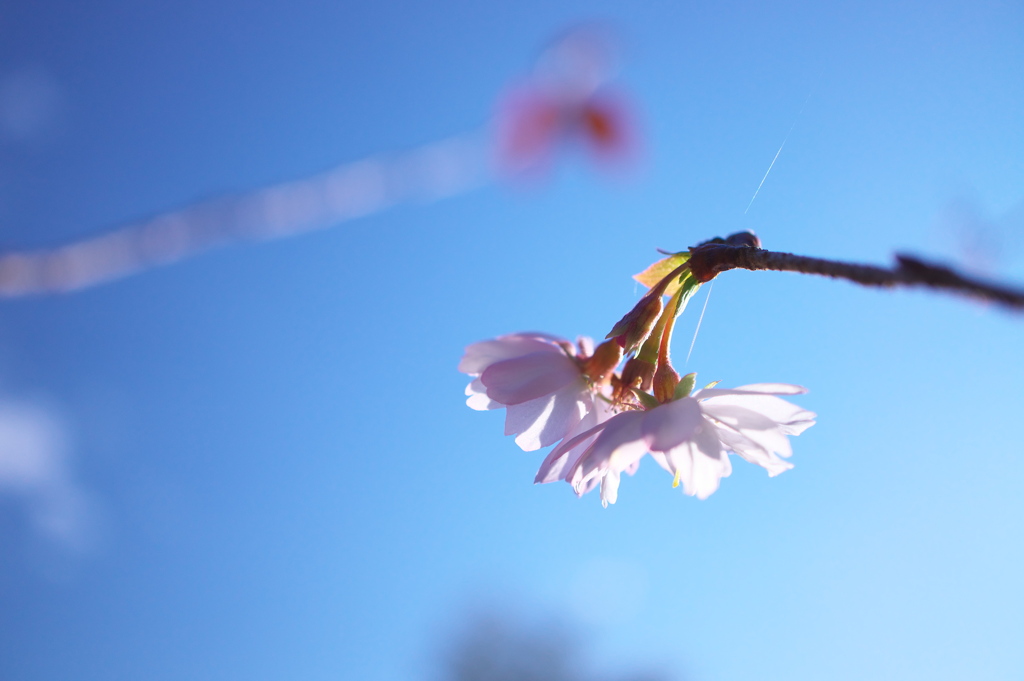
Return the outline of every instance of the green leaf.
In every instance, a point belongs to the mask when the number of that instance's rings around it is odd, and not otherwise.
[[[686,271],[678,284],[673,284],[668,288],[674,288],[678,300],[676,300],[675,315],[677,318],[683,312],[689,300],[696,292],[702,284],[696,280],[689,271]],[[672,303],[670,300],[670,308]]]
[[[681,378],[674,391],[673,399],[676,400],[689,396],[692,391],[695,384],[697,374],[694,372],[686,375]]]
[[[654,263],[640,273],[634,275],[634,279],[648,288],[652,288],[675,269],[688,261],[690,257],[689,250],[673,254]],[[673,281],[665,291],[665,295],[672,295],[679,289],[679,283]]]
[[[645,409],[652,409],[660,405],[657,399],[652,395],[633,386],[632,390],[636,397],[638,398]]]

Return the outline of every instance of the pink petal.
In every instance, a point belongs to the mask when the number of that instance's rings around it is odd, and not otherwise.
[[[731,464],[726,453],[719,451],[717,458],[709,455],[701,448],[700,453],[694,452],[694,473],[693,484],[696,498],[703,500],[707,498],[719,488],[721,478],[728,477],[732,471]],[[719,449],[720,447],[716,436],[715,441]],[[700,448],[699,441],[696,447]]]
[[[579,456],[604,429],[609,421],[604,421],[576,435],[565,441],[551,451],[542,464],[535,478],[535,483],[545,483],[560,479],[568,479],[569,472],[575,466]]]
[[[595,473],[609,469],[623,471],[647,452],[647,447],[642,436],[641,427],[645,412],[625,412],[617,415],[606,422],[606,426],[595,441],[581,457],[570,473],[573,478],[578,470],[584,481]]]
[[[701,403],[706,407],[712,406],[716,407],[725,405],[736,406],[758,412],[781,425],[790,426],[799,430],[787,434],[798,434],[814,423],[815,414],[780,398],[769,395],[725,395],[712,397]]]
[[[699,430],[694,440],[686,442],[665,453],[670,472],[677,473],[686,494],[705,499],[718,489],[720,479],[731,474],[731,465],[726,454],[721,449],[721,444],[710,425]]]
[[[795,384],[773,383],[759,383],[755,384],[749,384],[741,386],[737,386],[735,390],[772,394],[785,394],[789,395],[796,394],[804,394],[808,392],[807,388]]]
[[[584,416],[566,437],[566,441],[551,451],[541,465],[535,477],[535,483],[546,483],[561,479],[565,479],[567,471],[574,465],[580,456],[604,427],[595,427],[608,420],[612,414],[605,404],[599,400],[591,400],[589,408]]]
[[[768,417],[749,409],[731,405],[719,405],[712,403],[707,403],[701,406],[707,415],[730,426],[768,451],[776,452],[782,456],[787,457],[791,455],[792,451],[789,441],[781,429],[779,424]]]
[[[506,405],[518,404],[555,392],[574,380],[581,380],[580,370],[573,361],[560,352],[556,353],[544,351],[501,361],[490,365],[480,376],[481,381],[487,388],[487,394],[491,399]]]
[[[582,378],[579,378],[555,393],[523,403],[509,406],[506,418],[506,434],[520,433],[515,442],[525,451],[532,451],[551,445],[560,440],[575,429],[592,403],[592,399]],[[534,408],[525,409],[529,405],[536,405],[541,408],[538,414]]]
[[[614,504],[617,499],[617,494],[620,481],[620,475],[617,471],[609,470],[601,479],[600,493],[602,504],[606,509],[609,504]]]
[[[572,485],[577,496],[582,496],[593,490],[601,481],[602,477],[596,475],[586,480],[574,481],[576,480],[568,480]]]
[[[468,397],[467,401],[467,405],[474,410],[490,410],[503,407],[500,403],[495,402],[486,396],[486,387],[476,377],[466,388],[465,393]]]
[[[765,468],[771,478],[792,468],[793,464],[778,457],[775,453],[768,450],[748,438],[741,433],[721,424],[716,427],[718,435],[724,447],[740,456],[747,461]]]
[[[804,394],[808,392],[804,387],[790,384],[770,383],[764,383],[741,386],[733,389],[711,388],[702,389],[692,396],[697,399],[706,399],[726,395],[787,395]]]
[[[646,412],[642,427],[643,438],[651,450],[666,451],[692,438],[702,423],[701,408],[695,399],[687,397],[664,404]]]
[[[537,352],[562,352],[557,343],[567,343],[564,339],[539,333],[523,333],[503,336],[499,338],[475,343],[467,346],[458,367],[460,372],[478,376],[489,366],[497,362]]]

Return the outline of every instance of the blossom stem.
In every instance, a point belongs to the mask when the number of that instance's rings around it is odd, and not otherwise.
[[[660,356],[661,341],[664,336],[669,319],[674,319],[674,316],[669,313],[669,309],[665,307],[659,317],[654,328],[637,353],[637,358],[653,364],[657,362]],[[672,304],[670,300],[670,308]]]
[[[671,400],[679,381],[679,376],[670,363],[670,352],[671,338],[676,320],[685,302],[699,285],[686,286],[687,282],[674,293],[663,313],[666,320],[660,341],[658,355],[657,368],[652,383],[655,398],[662,403]],[[692,282],[692,277],[687,276]]]
[[[662,315],[668,318],[664,327],[664,331],[660,340],[660,344],[658,358],[659,365],[663,365],[670,366],[670,343],[675,321],[681,310],[684,298],[689,298],[688,292],[690,294],[695,287],[688,287],[684,285],[680,287],[670,300],[668,305]]]
[[[735,269],[784,271],[818,275],[847,280],[861,285],[886,288],[905,287],[923,287],[960,294],[975,299],[998,304],[1019,311],[1024,311],[1024,290],[963,275],[946,266],[926,262],[908,255],[896,254],[896,266],[889,268],[857,264],[771,251],[749,246],[736,246],[718,243],[707,243],[691,249],[691,257],[688,263],[694,276],[701,283],[709,281],[722,272]]]
[[[670,366],[669,350],[671,341],[672,333],[677,315],[678,304],[682,288],[680,288],[670,301],[663,314],[667,320],[660,340],[658,354],[658,366]]]

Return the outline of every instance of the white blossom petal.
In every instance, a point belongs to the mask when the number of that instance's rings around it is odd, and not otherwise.
[[[506,435],[517,433],[516,442],[524,451],[532,451],[554,444],[572,432],[583,417],[592,401],[586,390],[585,382],[578,376],[576,381],[567,385],[557,392],[537,398],[525,403],[508,406],[505,427]]]
[[[646,443],[652,450],[665,451],[693,438],[703,421],[700,407],[697,400],[687,397],[667,403],[647,412],[642,427],[643,436]]]
[[[580,497],[588,493],[597,487],[603,478],[600,476],[592,476],[590,479],[573,482],[572,478],[568,480],[576,493]]]
[[[593,441],[603,430],[608,424],[608,422],[603,422],[566,440],[552,450],[538,472],[538,479],[542,474],[547,477],[546,467],[554,466],[571,452],[581,446],[588,448]],[[549,481],[546,478],[543,482]]]
[[[466,347],[464,354],[458,366],[458,371],[472,375],[479,375],[490,365],[500,361],[537,352],[563,352],[556,343],[562,340],[555,337],[549,337],[543,334],[529,333],[527,334],[511,334],[495,339],[474,343]]]
[[[717,457],[708,456],[704,451],[694,452],[694,477],[693,484],[696,497],[702,500],[706,499],[719,488],[720,480],[730,475],[732,471],[731,464],[726,453],[720,451]]]
[[[702,408],[707,415],[730,426],[768,451],[775,452],[784,457],[789,457],[792,453],[790,442],[777,423],[766,416],[752,410],[737,406],[729,405],[703,404]]]
[[[741,386],[732,389],[714,388],[705,388],[692,395],[698,399],[707,399],[713,397],[725,395],[787,395],[804,394],[808,392],[806,388],[797,385],[777,383],[760,383]]]
[[[569,472],[569,479],[578,490],[580,485],[595,476],[599,476],[609,469],[621,471],[630,466],[648,450],[642,438],[641,425],[646,412],[626,412],[617,415],[608,421],[602,431],[591,446],[581,456],[575,465]]]
[[[575,427],[565,436],[565,440],[551,451],[542,463],[535,477],[535,483],[546,483],[567,478],[568,471],[573,467],[583,453],[603,429],[612,414],[608,405],[601,400],[594,400],[591,407]]]
[[[805,394],[809,391],[805,387],[793,384],[777,383],[757,383],[738,386],[734,390],[780,395],[784,394],[786,395]]]
[[[815,422],[816,414],[778,397],[767,395],[748,395],[728,395],[712,397],[702,402],[702,406],[732,405],[755,411],[767,417],[781,425],[787,426],[787,434],[797,435]]]
[[[793,464],[780,458],[773,452],[766,449],[741,433],[721,423],[717,428],[717,433],[724,447],[740,456],[747,461],[765,468],[771,478],[792,468]]]
[[[620,479],[620,474],[614,470],[609,470],[601,479],[600,493],[602,504],[606,509],[609,504],[613,504],[617,501],[617,496]]]
[[[547,352],[535,352],[524,356],[504,360],[491,365],[484,370],[480,377],[481,382],[486,386],[488,397],[502,404],[511,405],[522,403],[555,392],[575,380],[581,380],[581,373],[575,362],[563,354],[555,354]]]
[[[720,442],[710,426],[705,426],[696,433],[694,440],[683,443],[665,453],[666,462],[682,484],[685,493],[700,499],[705,499],[718,489],[720,478],[731,475],[731,465],[726,454],[722,451]]]
[[[467,405],[474,410],[491,410],[503,407],[505,406],[490,399],[486,394],[486,387],[476,377],[466,388],[465,393],[468,397],[467,401]]]

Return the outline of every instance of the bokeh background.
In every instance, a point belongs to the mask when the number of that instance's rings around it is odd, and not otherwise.
[[[1024,282],[1024,8],[1018,2],[516,2],[255,3],[4,0],[0,5],[0,243],[7,249],[51,247],[200,199],[306,176],[341,163],[487,128],[499,95],[558,33],[582,20],[598,20],[617,34],[622,67],[615,83],[633,100],[644,145],[637,164],[608,174],[570,147],[544,178],[497,183],[435,203],[408,203],[296,238],[228,248],[76,294],[0,301],[0,679],[639,679],[1020,679],[1024,674],[1023,317],[964,300],[915,291],[881,292],[795,274],[731,272],[716,280],[688,368],[726,385],[783,380],[811,388],[798,402],[820,414],[819,424],[794,441],[796,468],[775,479],[742,462],[707,502],[683,496],[650,461],[622,485],[618,505],[603,510],[595,494],[578,500],[566,485],[531,485],[541,453],[522,453],[502,432],[502,415],[466,409],[456,364],[467,343],[520,329],[602,337],[641,293],[630,278],[658,255],[740,229],[754,229],[770,249],[885,264],[896,249],[932,257],[996,278]],[[704,293],[679,322],[675,351],[684,358]],[[787,143],[748,211],[750,199],[784,139]]]

